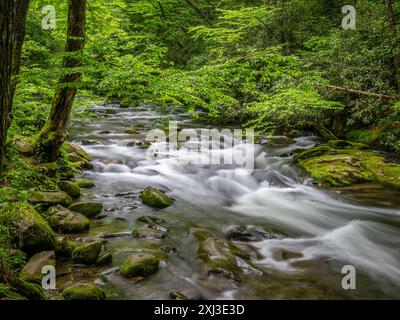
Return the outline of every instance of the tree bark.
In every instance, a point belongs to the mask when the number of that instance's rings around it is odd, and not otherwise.
[[[2,1],[0,3],[0,172],[2,169],[5,152],[5,148],[7,137],[7,132],[11,122],[10,113],[11,115],[12,99],[12,84],[11,84],[13,56],[15,39],[14,27],[16,12],[16,1],[12,0]]]
[[[65,51],[67,55],[64,59],[62,65],[66,70],[71,69],[67,74],[60,77],[55,94],[53,98],[52,105],[49,117],[40,134],[37,145],[37,151],[42,160],[52,162],[58,159],[61,147],[67,138],[67,134],[66,130],[72,108],[73,103],[77,90],[76,85],[82,74],[74,69],[81,66],[81,60],[76,56],[71,55],[71,53],[79,53],[84,48],[85,42],[86,6],[86,0],[69,0],[68,25],[66,45]]]
[[[393,59],[393,64],[396,82],[397,88],[397,90],[400,94],[400,58],[398,50],[399,50],[397,42],[397,34],[396,21],[395,16],[393,12],[393,7],[392,0],[385,0],[388,19],[390,36],[390,40],[392,49]]]

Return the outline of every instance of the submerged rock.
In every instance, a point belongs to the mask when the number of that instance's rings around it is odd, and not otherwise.
[[[21,271],[20,274],[21,279],[26,281],[40,284],[44,275],[42,273],[42,268],[47,265],[55,267],[55,255],[54,251],[45,251],[36,254],[31,258]]]
[[[273,233],[267,232],[260,227],[252,226],[246,226],[232,225],[227,227],[224,231],[225,236],[230,240],[236,241],[245,242],[261,241],[267,239],[281,239],[284,235]]]
[[[159,270],[160,259],[154,255],[150,253],[139,253],[132,255],[125,260],[121,266],[119,273],[125,278],[139,276],[145,277],[155,273]]]
[[[93,284],[89,283],[79,283],[64,289],[62,292],[62,297],[66,300],[104,300],[106,299],[106,295],[103,289]]]
[[[150,239],[162,239],[167,238],[167,232],[151,228],[147,227],[137,227],[139,228],[135,228],[132,232],[132,236],[135,238]]]
[[[140,197],[143,203],[151,207],[155,208],[159,208],[159,209],[168,207],[174,203],[174,200],[166,195],[163,191],[150,187],[148,187],[141,192]]]
[[[102,212],[103,206],[101,203],[91,202],[78,202],[73,204],[68,208],[72,211],[80,213],[89,218],[92,218],[96,216]]]
[[[31,255],[41,251],[53,249],[55,241],[55,234],[40,214],[30,205],[26,203],[16,203],[12,211],[12,215],[15,219],[12,224],[11,233],[14,243],[25,252]]]
[[[70,196],[65,192],[36,192],[32,193],[28,201],[33,204],[38,204],[43,205],[48,207],[57,205],[61,205],[67,207],[72,203],[72,200]]]
[[[70,197],[74,198],[78,198],[80,195],[81,194],[80,187],[76,184],[70,181],[59,181],[57,184],[57,185],[60,189],[61,190],[67,193]]]
[[[52,215],[49,219],[50,224],[54,230],[58,232],[65,233],[79,233],[88,229],[90,224],[90,220],[83,215],[79,213],[68,210],[70,209],[63,208]]]
[[[124,133],[131,134],[140,134],[140,130],[139,130],[135,128],[128,128],[124,130]]]
[[[95,264],[101,252],[102,248],[103,245],[101,241],[97,241],[90,243],[86,244],[76,247],[72,253],[72,258],[74,262],[75,263],[89,265]]]

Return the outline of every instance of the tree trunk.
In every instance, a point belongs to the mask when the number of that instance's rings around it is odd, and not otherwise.
[[[388,19],[390,36],[390,40],[392,49],[393,59],[393,64],[396,82],[397,87],[397,91],[400,92],[400,58],[398,50],[399,50],[397,42],[397,36],[396,21],[395,16],[393,12],[393,9],[392,0],[385,0]]]
[[[12,91],[11,79],[12,73],[12,62],[15,39],[14,32],[15,30],[14,25],[16,13],[16,1],[1,1],[0,3],[0,171],[2,170],[5,151],[5,147],[7,138],[7,131],[10,125],[11,121],[10,117],[12,104],[12,99],[11,95]]]
[[[65,51],[67,54],[63,61],[63,68],[68,69],[72,69],[67,74],[60,77],[55,94],[53,98],[50,115],[39,136],[37,147],[37,151],[42,160],[52,162],[58,159],[60,153],[60,149],[67,137],[66,130],[75,96],[77,91],[76,85],[81,76],[80,72],[74,71],[74,69],[81,66],[81,60],[76,56],[72,56],[71,53],[79,53],[84,48],[85,40],[86,4],[86,0],[69,0],[68,27],[66,45]]]

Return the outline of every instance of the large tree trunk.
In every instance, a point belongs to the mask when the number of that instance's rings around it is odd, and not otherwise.
[[[397,89],[399,93],[400,91],[400,55],[398,51],[399,50],[397,42],[397,34],[396,21],[395,16],[393,12],[393,7],[392,0],[385,0],[388,19],[390,36],[393,58],[393,64],[396,81]]]
[[[0,3],[0,171],[2,170],[5,151],[5,147],[7,138],[7,131],[10,125],[11,121],[10,117],[12,104],[12,87],[11,83],[12,69],[12,62],[15,39],[14,31],[15,31],[14,25],[16,13],[16,0],[1,0]]]
[[[71,53],[80,51],[84,48],[85,40],[86,4],[86,0],[69,0],[68,26],[66,46],[65,50],[67,54],[63,61],[63,68],[72,69],[65,75],[61,76],[53,99],[49,118],[42,129],[39,137],[37,146],[38,153],[42,160],[52,162],[58,159],[60,153],[60,149],[67,137],[66,130],[75,96],[77,91],[76,85],[82,74],[73,70],[81,65],[81,60],[76,56],[72,56]]]

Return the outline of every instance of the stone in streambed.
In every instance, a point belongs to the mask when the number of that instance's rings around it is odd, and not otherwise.
[[[112,254],[108,252],[105,252],[105,253],[99,256],[96,261],[95,265],[100,266],[106,265],[111,263],[112,261]]]
[[[10,282],[10,283],[12,290],[25,297],[30,300],[45,300],[46,298],[40,285],[28,282],[22,279],[15,277],[13,277]]]
[[[76,184],[70,181],[59,181],[57,184],[60,190],[66,192],[70,197],[74,198],[78,198],[81,194],[80,187]]]
[[[231,225],[224,229],[224,233],[226,237],[230,240],[243,242],[247,242],[260,241],[267,239],[280,239],[284,237],[282,234],[272,233],[264,231],[262,228],[254,226],[247,226]]]
[[[70,196],[65,192],[33,192],[29,198],[28,201],[33,204],[38,204],[49,207],[51,206],[60,205],[67,207],[68,206],[72,203],[72,200]]]
[[[32,257],[20,272],[20,278],[26,281],[40,284],[43,278],[42,269],[44,266],[49,265],[55,267],[55,255],[54,251],[45,251],[36,254]]]
[[[76,212],[71,211],[65,208],[61,208],[60,210],[50,216],[49,221],[52,228],[58,232],[65,233],[79,233],[84,231],[89,228],[90,222],[88,218],[81,214]]]
[[[15,218],[12,224],[11,233],[12,239],[15,244],[25,252],[30,255],[34,254],[41,251],[50,250],[54,248],[55,238],[55,234],[40,214],[30,205],[26,203],[16,203],[12,210],[12,216]]]
[[[106,295],[103,289],[93,284],[89,283],[79,283],[64,289],[62,293],[62,297],[66,300],[104,300],[106,299]]]
[[[139,130],[135,128],[128,128],[124,130],[124,133],[131,134],[140,134],[140,130]]]
[[[76,184],[81,188],[91,188],[95,186],[94,182],[90,180],[85,179],[81,179],[81,180],[76,181]]]
[[[75,263],[89,265],[95,264],[101,252],[102,248],[103,245],[101,241],[97,241],[90,243],[86,244],[76,247],[72,253],[72,258],[74,262]]]
[[[126,278],[138,276],[142,276],[143,277],[148,276],[157,272],[159,268],[160,260],[158,257],[149,253],[139,253],[130,256],[125,260],[121,266],[120,271],[119,271],[122,276]]]
[[[167,238],[167,232],[162,231],[147,227],[137,227],[139,228],[135,228],[132,232],[132,236],[135,238],[148,239],[162,239]]]
[[[146,224],[150,225],[157,224],[162,224],[167,222],[163,219],[157,217],[151,216],[142,216],[138,218],[137,217],[136,221]]]
[[[80,213],[89,218],[95,217],[96,216],[102,212],[103,206],[101,203],[91,202],[78,202],[73,204],[68,208],[72,211]]]
[[[91,161],[91,158],[83,148],[78,145],[74,144],[67,144],[67,147],[70,154],[73,154],[88,161]]]
[[[68,257],[68,258],[72,257],[72,253],[75,249],[77,246],[74,241],[70,240],[69,241],[66,237],[60,236],[62,237],[57,237],[55,244],[55,248],[54,249],[57,256]]]
[[[142,203],[154,208],[158,208],[160,209],[165,208],[173,204],[174,200],[166,195],[165,194],[164,192],[158,189],[150,187],[148,187],[142,191],[140,195],[140,197],[142,201]]]

